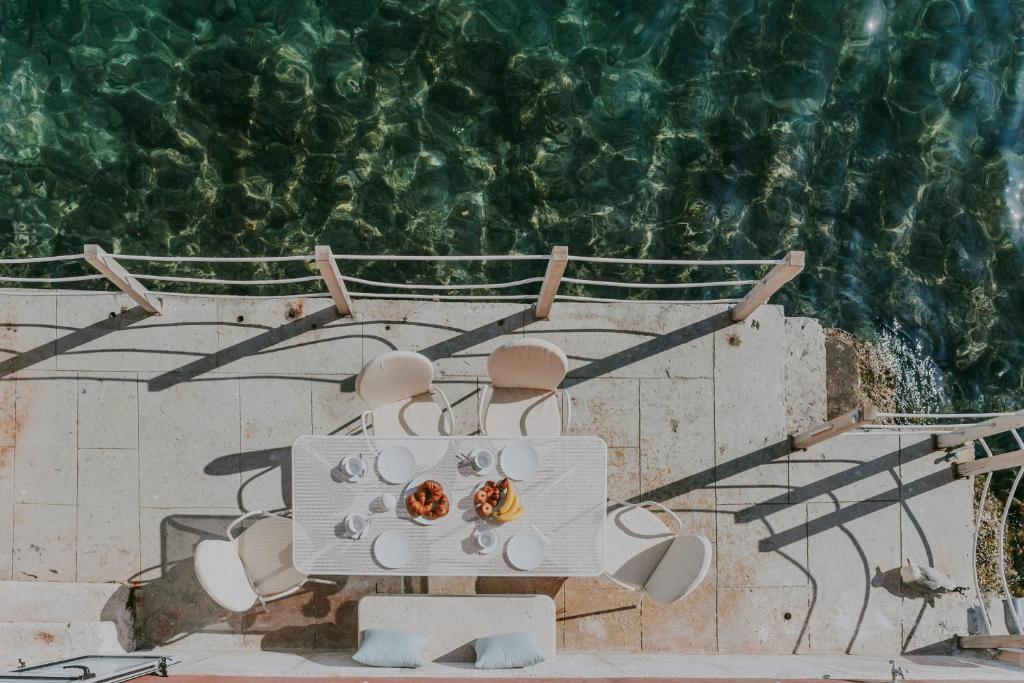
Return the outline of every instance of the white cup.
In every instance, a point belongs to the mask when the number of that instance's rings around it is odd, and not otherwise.
[[[348,536],[353,537],[358,537],[365,533],[370,525],[370,518],[366,515],[359,513],[354,513],[345,517],[344,522],[344,528]]]
[[[483,449],[479,449],[472,452],[470,456],[471,462],[474,468],[479,472],[485,471],[493,467],[496,461],[496,455],[491,451]]]
[[[349,479],[357,479],[362,477],[365,473],[366,467],[365,463],[361,457],[353,456],[347,456],[341,460],[339,467],[342,474]]]
[[[473,535],[476,542],[480,548],[480,552],[487,553],[492,551],[497,547],[500,542],[500,536],[496,530],[487,528],[480,528],[475,530]]]

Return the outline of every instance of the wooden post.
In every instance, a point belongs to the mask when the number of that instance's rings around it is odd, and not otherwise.
[[[994,471],[1024,466],[1024,450],[1017,450],[988,457],[967,461],[958,461],[953,463],[953,469],[955,477],[962,478]]]
[[[84,248],[84,256],[87,262],[114,284],[119,289],[130,297],[142,308],[150,314],[160,314],[160,302],[112,256],[99,246],[94,244],[86,244]]]
[[[568,248],[564,246],[555,246],[552,250],[542,285],[535,308],[535,318],[544,319],[548,317],[568,261]]]
[[[325,282],[339,313],[343,315],[353,316],[353,307],[352,302],[333,255],[331,247],[326,245],[318,245],[315,249],[315,257],[317,266]]]
[[[936,434],[934,438],[936,449],[948,449],[969,441],[1008,431],[1012,429],[1024,426],[1024,411],[1019,411],[1011,414],[991,419],[959,430],[941,434]]]
[[[878,412],[875,406],[869,403],[865,403],[858,407],[829,421],[791,437],[791,449],[796,450],[805,450],[823,441],[876,420]]]
[[[975,635],[971,636],[957,636],[959,649],[987,649],[1010,648],[1024,648],[1024,635]]]
[[[750,290],[746,296],[733,307],[732,314],[733,321],[738,322],[744,320],[763,304],[786,283],[794,278],[803,270],[805,263],[805,251],[791,251],[786,256],[782,263],[776,265],[756,284]]]

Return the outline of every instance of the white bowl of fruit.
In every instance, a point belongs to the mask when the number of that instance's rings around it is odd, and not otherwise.
[[[499,481],[487,481],[478,486],[473,495],[474,506],[477,513],[482,519],[500,524],[509,523],[521,517],[525,511],[518,493],[509,479],[505,478]]]

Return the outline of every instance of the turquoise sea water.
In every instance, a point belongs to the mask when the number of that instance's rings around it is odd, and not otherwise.
[[[807,314],[882,342],[904,361],[918,392],[909,404],[994,409],[1020,407],[1024,337],[1024,3],[1003,1],[794,2],[415,0],[410,2],[245,0],[6,0],[0,4],[0,239],[6,257],[74,253],[90,241],[124,253],[232,255],[309,253],[318,242],[348,253],[546,253],[552,244],[568,244],[574,253],[634,257],[757,258],[805,248],[810,267],[779,299],[791,313]],[[349,273],[408,281],[510,279],[537,274],[543,264],[465,266],[359,264]],[[718,279],[744,271],[586,267],[572,272],[601,279]],[[149,271],[247,277],[305,274],[302,264],[257,269],[190,265]],[[87,272],[77,263],[8,273],[72,275]],[[737,293],[715,289],[706,298]]]

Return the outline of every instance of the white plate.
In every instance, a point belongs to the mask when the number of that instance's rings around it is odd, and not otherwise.
[[[377,465],[378,473],[384,481],[393,484],[397,484],[407,481],[416,473],[416,460],[412,452],[403,445],[389,445],[382,449],[377,459]]]
[[[387,569],[398,569],[408,564],[412,557],[412,544],[408,537],[398,531],[386,531],[375,538],[373,545],[373,554],[377,561]]]
[[[405,502],[406,498],[415,491],[418,486],[433,477],[428,475],[424,475],[413,480],[406,486],[402,493],[401,499],[397,503],[406,514],[410,514]],[[427,526],[436,524],[447,517],[448,515],[435,519],[429,519],[423,516],[409,517],[416,523]],[[452,506],[451,497],[447,488],[445,488],[445,495],[449,495],[449,514],[450,516]]]
[[[506,552],[508,560],[513,567],[525,571],[533,570],[543,562],[545,554],[545,547],[544,540],[535,531],[527,531],[515,535],[510,539],[506,547]]]
[[[502,470],[509,478],[520,481],[530,478],[537,470],[539,459],[537,452],[532,445],[525,442],[515,442],[502,449],[500,456],[500,466]]]

